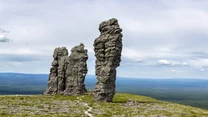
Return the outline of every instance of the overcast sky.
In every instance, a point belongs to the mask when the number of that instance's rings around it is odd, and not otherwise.
[[[72,1],[68,0],[0,0],[0,72],[42,73],[48,73],[51,66],[53,52],[55,47],[66,46],[68,50],[82,42],[88,50],[89,57],[88,62],[88,74],[94,74],[95,59],[94,55],[93,46],[94,39],[99,36],[98,26],[103,21],[114,17],[118,19],[120,26],[123,30],[123,46],[121,66],[117,70],[117,76],[144,78],[208,78],[208,4],[208,0],[122,0],[76,0]]]

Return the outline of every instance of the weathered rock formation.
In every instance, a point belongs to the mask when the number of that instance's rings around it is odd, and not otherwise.
[[[95,88],[93,92],[93,96],[94,100],[99,101],[111,102],[114,96],[115,93],[116,69],[120,64],[121,59],[122,43],[122,30],[119,26],[117,19],[113,18],[107,21],[104,21],[99,25],[99,29],[100,33],[101,33],[99,37],[95,39],[94,44],[94,48],[96,59],[96,67],[97,83]]]
[[[75,47],[71,49],[71,55],[70,55],[68,60],[66,64],[67,64],[66,75],[65,74],[66,80],[66,88],[64,92],[65,95],[78,94],[82,94],[86,92],[88,90],[86,90],[84,82],[87,71],[88,71],[86,62],[88,58],[87,51],[88,50],[84,49],[84,45],[82,44],[78,45],[80,46],[75,46]]]
[[[51,64],[52,66],[50,70],[48,85],[48,87],[44,94],[60,94],[64,91],[65,87],[65,71],[66,67],[65,62],[67,58],[68,60],[68,49],[67,51],[66,47],[62,47],[62,48],[59,47],[54,50],[54,52],[53,56],[54,60]]]
[[[45,92],[44,94],[56,94],[73,95],[82,94],[86,91],[84,82],[86,74],[87,74],[87,66],[86,62],[88,58],[87,51],[88,50],[84,49],[84,45],[82,43],[78,46],[76,46],[71,50],[71,54],[68,58],[68,50],[64,47],[60,48],[60,47],[55,49],[54,52],[53,56],[54,60],[52,63],[52,67],[51,67],[49,76],[48,87]]]

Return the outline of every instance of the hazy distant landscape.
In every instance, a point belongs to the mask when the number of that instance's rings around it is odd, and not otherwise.
[[[127,93],[138,94],[152,97],[161,100],[179,103],[182,104],[189,105],[206,109],[208,109],[208,80],[196,79],[156,79],[134,78],[129,78],[117,77],[117,86],[116,88],[117,92],[123,92]],[[47,74],[29,74],[7,73],[0,73],[0,94],[2,95],[13,94],[43,94],[47,86],[48,76]],[[85,83],[88,90],[93,90],[96,82],[95,76],[89,74],[86,78]]]

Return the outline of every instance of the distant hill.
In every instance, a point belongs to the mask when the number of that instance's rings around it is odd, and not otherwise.
[[[48,80],[48,75],[46,74],[31,74],[13,73],[0,73],[0,94],[42,94],[43,92],[46,88]]]
[[[182,104],[189,105],[206,109],[208,109],[208,80],[196,79],[159,79],[135,78],[131,78],[117,77],[116,84],[116,91],[126,93],[137,94],[152,97],[161,100],[179,103]],[[0,93],[1,95],[10,94],[43,94],[47,86],[48,79],[48,75],[46,74],[31,74],[11,73],[0,73]],[[87,75],[86,78],[85,82],[87,89],[92,91],[94,89],[96,82],[96,77],[93,75]]]

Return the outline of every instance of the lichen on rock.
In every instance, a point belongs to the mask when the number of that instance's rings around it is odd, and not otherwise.
[[[103,21],[99,26],[100,36],[94,40],[94,48],[96,59],[96,66],[97,83],[95,88],[93,92],[93,96],[94,100],[99,101],[111,102],[114,96],[115,93],[116,69],[120,64],[121,59],[122,43],[122,30],[119,25],[118,22],[118,20],[114,18],[111,19],[107,21]]]

